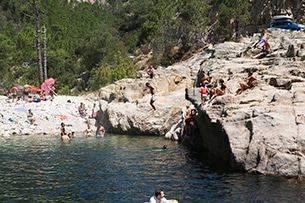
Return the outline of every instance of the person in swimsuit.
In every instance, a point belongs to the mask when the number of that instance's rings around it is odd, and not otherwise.
[[[201,73],[202,75],[202,79],[201,77],[202,82],[200,83],[204,83],[206,86],[210,86],[212,83],[212,77],[208,74],[205,73],[205,71],[201,71],[203,72]]]
[[[18,89],[15,85],[11,87],[13,88],[10,89],[10,91],[12,98],[12,103],[14,103],[15,98],[16,100],[16,104],[18,102],[18,98],[17,91],[18,93]]]
[[[147,68],[147,73],[151,79],[153,79],[155,75],[155,71],[153,67],[154,66],[149,66],[148,70]]]
[[[63,123],[61,123],[61,128],[60,129],[61,133],[61,137],[62,141],[69,141],[70,139],[70,138],[67,134],[65,128],[65,124]]]
[[[96,137],[100,138],[104,137],[105,133],[105,130],[103,126],[101,124],[97,129],[96,133]]]
[[[156,92],[156,88],[153,86],[148,82],[146,83],[146,87],[148,87],[150,91],[151,95],[150,104],[154,110],[155,112],[156,108],[154,104],[155,100],[156,100],[155,96]]]
[[[87,122],[87,127],[85,131],[86,138],[87,137],[91,137],[93,132],[93,129],[91,127],[89,122]]]
[[[248,77],[246,78],[247,82],[248,83],[240,83],[240,87],[236,92],[236,94],[241,94],[244,90],[254,87],[254,84],[259,81],[258,79],[254,77],[252,72],[250,70],[248,73]]]
[[[36,125],[35,124],[36,119],[34,118],[33,113],[30,108],[27,113],[27,119],[32,125]]]
[[[207,100],[208,88],[207,88],[205,83],[201,83],[200,91],[201,95],[202,105],[204,105],[206,100]]]
[[[42,90],[42,91],[40,95],[41,100],[43,101],[47,101],[47,96],[45,90]]]
[[[266,29],[263,29],[260,35],[260,37],[258,41],[253,44],[250,48],[254,48],[258,47],[267,41],[267,36],[271,36],[274,37],[272,34],[268,33]]]
[[[79,115],[82,117],[86,117],[87,115],[85,104],[81,102],[79,107],[78,108]]]
[[[29,86],[28,85],[24,85],[23,90],[23,100],[26,102],[24,103],[28,103],[29,97]]]
[[[258,54],[250,58],[255,59],[262,58],[264,57],[273,51],[271,46],[268,41],[265,41],[264,49]]]
[[[217,87],[214,89],[214,93],[210,101],[212,101],[216,96],[220,95],[224,95],[226,90],[226,89],[231,93],[232,93],[231,89],[226,85],[223,79],[221,79],[219,80],[220,86],[221,87]]]

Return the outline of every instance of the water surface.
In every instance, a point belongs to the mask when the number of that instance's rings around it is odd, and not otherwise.
[[[221,162],[208,155],[199,159],[181,144],[153,136],[140,136],[108,135],[101,139],[93,138],[87,138],[80,136],[67,143],[63,143],[58,136],[48,135],[41,136],[16,136],[0,138],[0,202],[103,202],[112,203],[124,202],[128,203],[137,202],[142,203],[149,200],[156,188],[164,188],[167,199],[177,199],[181,203],[226,202],[302,202],[305,194],[305,184],[293,180],[232,172]],[[167,151],[161,151],[163,145],[169,146]]]

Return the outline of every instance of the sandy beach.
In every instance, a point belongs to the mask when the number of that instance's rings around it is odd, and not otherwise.
[[[99,106],[95,96],[92,94],[86,96],[56,96],[52,102],[51,100],[36,102],[30,102],[26,103],[23,101],[14,102],[14,103],[5,96],[0,96],[0,113],[2,117],[0,125],[1,125],[0,136],[22,135],[49,134],[60,135],[60,125],[63,121],[65,123],[67,132],[76,132],[76,135],[83,135],[87,126],[86,121],[89,120],[93,125],[96,121],[87,117],[83,118],[78,114],[78,107],[82,101],[86,107],[88,115],[91,115],[94,102]],[[30,108],[36,121],[34,125],[29,122],[27,118],[27,113]]]

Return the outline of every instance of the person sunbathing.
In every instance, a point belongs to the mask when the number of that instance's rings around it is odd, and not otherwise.
[[[221,79],[219,80],[220,86],[221,87],[217,87],[214,89],[214,93],[210,101],[212,101],[215,97],[220,95],[224,95],[227,89],[230,93],[232,93],[231,89],[227,86],[223,79]]]
[[[248,73],[248,77],[246,78],[247,82],[248,83],[240,83],[240,87],[236,92],[236,94],[241,94],[244,90],[254,87],[255,83],[257,83],[259,80],[253,76],[253,74],[250,70]]]

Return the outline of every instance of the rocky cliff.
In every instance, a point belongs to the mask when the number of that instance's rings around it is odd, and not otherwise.
[[[126,79],[101,89],[99,93],[101,108],[99,120],[111,132],[120,133],[164,135],[168,138],[177,140],[178,138],[198,149],[207,149],[215,155],[226,161],[237,170],[289,177],[296,177],[303,178],[305,174],[305,133],[305,113],[304,98],[305,80],[304,45],[305,39],[303,31],[295,32],[273,29],[271,34],[275,36],[268,40],[275,51],[262,59],[251,59],[251,57],[262,50],[254,49],[246,51],[248,46],[257,40],[257,34],[250,39],[245,39],[240,43],[229,42],[213,45],[184,62],[167,68],[158,67],[156,78],[152,80],[148,79],[143,71],[136,80]],[[260,81],[258,85],[238,95],[228,93],[217,97],[212,101],[201,107],[199,88],[190,88],[191,84],[196,84],[196,75],[201,70],[208,71],[216,82],[221,77],[234,92],[247,75],[247,71],[251,70]],[[187,126],[181,131],[184,122],[181,118],[181,109],[191,101],[199,112],[195,117],[196,128],[191,128]],[[157,111],[152,111],[149,105],[150,95],[144,87],[147,80],[157,87]]]
[[[258,85],[251,89],[247,90],[240,95],[228,94],[219,97],[202,107],[199,95],[193,89],[188,89],[186,97],[195,104],[199,110],[195,120],[198,129],[185,129],[188,134],[187,139],[194,143],[194,147],[207,149],[217,156],[225,160],[235,169],[251,172],[289,177],[305,178],[305,155],[305,144],[304,123],[305,119],[304,92],[305,85],[304,72],[305,68],[304,57],[304,32],[294,32],[279,30],[272,30],[272,34],[277,37],[269,40],[275,51],[263,59],[250,59],[258,50],[245,51],[248,43],[233,43],[229,42],[213,46],[213,54],[210,54],[210,59],[203,62],[201,68],[217,79],[223,78],[232,90],[237,90],[241,81],[247,76],[246,72],[250,70],[260,81]]]

